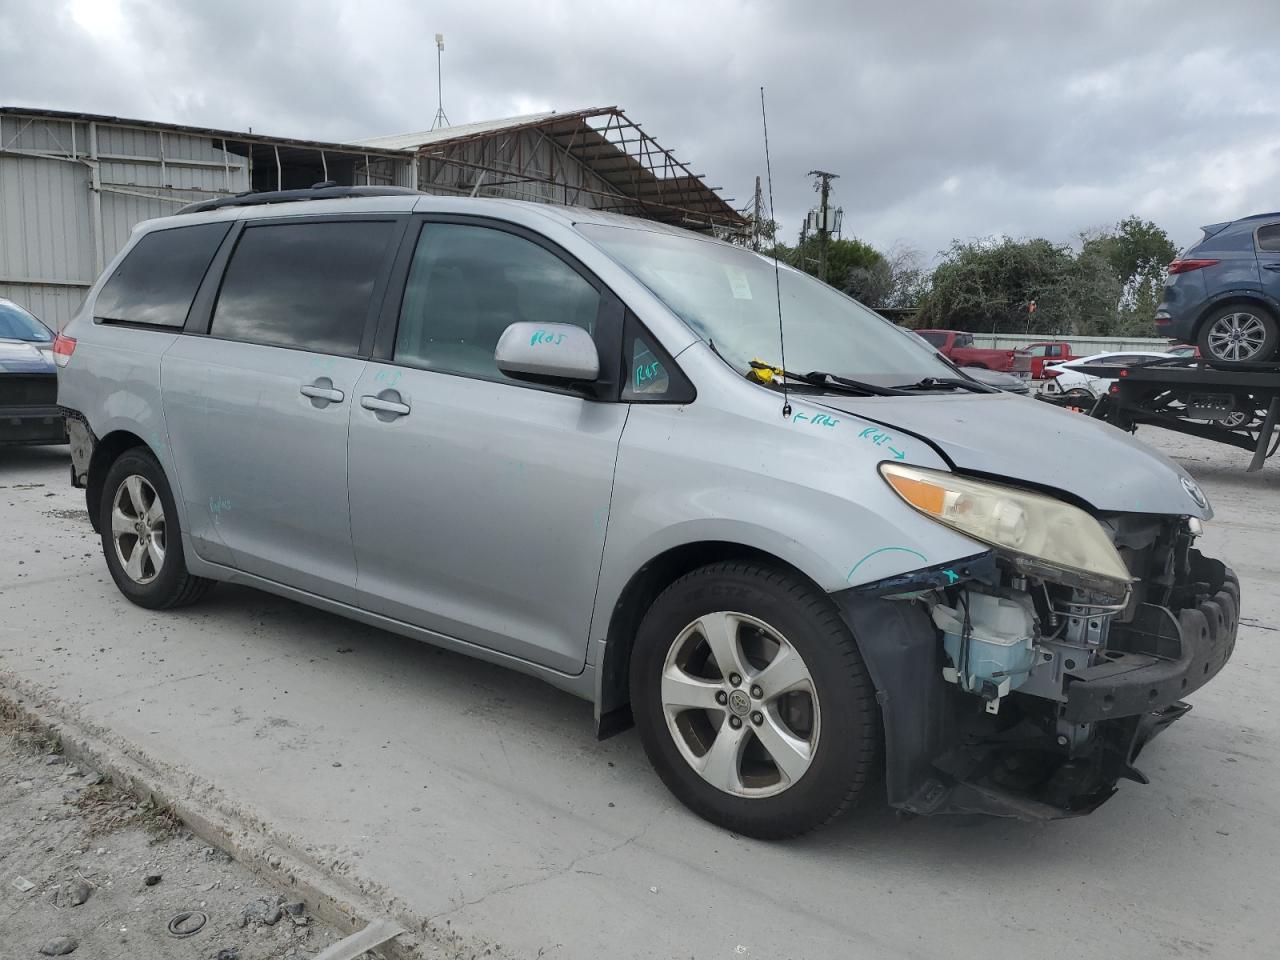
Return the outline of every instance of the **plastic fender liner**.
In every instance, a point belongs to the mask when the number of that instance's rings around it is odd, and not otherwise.
[[[909,801],[933,775],[932,762],[944,748],[943,728],[950,713],[947,705],[948,691],[941,674],[939,632],[923,607],[904,598],[971,580],[997,581],[996,552],[990,551],[864,584],[831,594],[854,637],[875,686],[885,732],[886,790],[889,804],[897,806]]]
[[[924,609],[914,602],[885,600],[863,587],[842,591],[831,595],[851,630],[875,686],[885,731],[886,792],[889,804],[897,806],[907,801],[931,775],[931,762],[940,751],[943,723],[946,716],[946,692],[940,669],[938,631]]]

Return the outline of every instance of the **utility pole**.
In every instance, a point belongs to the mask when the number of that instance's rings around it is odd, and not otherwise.
[[[442,57],[444,46],[444,38],[442,33],[436,33],[435,37],[437,48],[437,73],[438,107],[431,129],[432,130],[442,127],[448,127],[450,123],[443,108],[442,91]]]
[[[830,180],[837,179],[839,175],[819,170],[811,170],[808,175],[818,178],[814,188],[820,193],[820,204],[817,212],[815,225],[819,243],[819,267],[818,278],[825,282],[827,274],[827,246],[831,233],[839,229],[839,222],[833,223],[829,210]]]
[[[752,206],[752,228],[750,245],[752,250],[757,252],[761,249],[762,227],[764,209],[761,179],[758,175],[755,179],[755,188]]]

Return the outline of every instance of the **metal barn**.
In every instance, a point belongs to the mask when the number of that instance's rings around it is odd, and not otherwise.
[[[307,187],[326,178],[342,184],[387,184],[411,187],[416,183],[415,158],[405,151],[281,138],[96,115],[0,106],[0,295],[23,304],[51,327],[58,328],[71,317],[91,283],[126,241],[137,222],[170,214],[189,202],[249,191]]]
[[[309,141],[90,114],[0,106],[0,295],[23,304],[50,326],[58,329],[73,315],[88,288],[140,221],[170,214],[191,201],[247,192],[306,187],[327,179],[343,185],[374,184],[415,187],[429,193],[513,198],[607,209],[725,236],[742,233],[748,220],[687,165],[614,106],[552,112],[347,143]]]
[[[507,197],[604,209],[725,235],[742,231],[747,219],[699,175],[615,106],[536,114],[360,141],[371,148],[411,150],[418,159],[419,189],[432,193]]]

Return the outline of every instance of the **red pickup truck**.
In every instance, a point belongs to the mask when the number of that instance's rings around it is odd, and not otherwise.
[[[1032,369],[1032,355],[1026,350],[1016,349],[992,349],[975,347],[972,334],[961,331],[927,329],[914,331],[958,366],[977,367],[1029,377]]]
[[[1054,378],[1059,374],[1052,371],[1046,372],[1044,368],[1048,364],[1054,364],[1066,362],[1077,358],[1073,352],[1070,344],[1062,341],[1047,341],[1029,344],[1026,349],[1031,356],[1031,374],[1034,379]]]

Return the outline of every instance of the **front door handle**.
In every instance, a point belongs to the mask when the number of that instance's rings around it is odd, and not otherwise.
[[[388,389],[383,391],[378,396],[368,395],[362,396],[360,402],[362,407],[375,412],[379,420],[388,421],[397,417],[408,415],[412,409],[400,400],[400,396],[397,391]]]
[[[313,407],[322,408],[331,403],[341,403],[345,397],[343,391],[334,388],[331,379],[327,377],[321,377],[312,383],[300,386],[300,393],[312,400]]]

